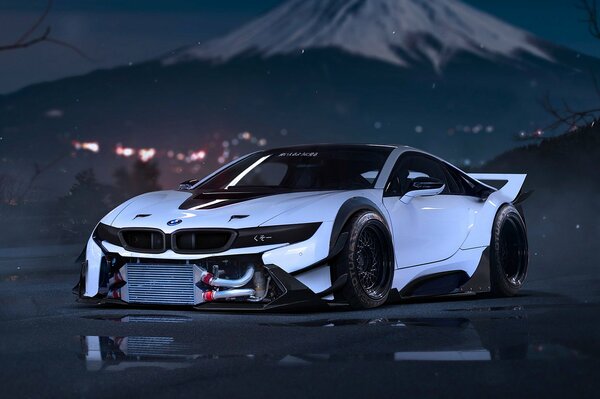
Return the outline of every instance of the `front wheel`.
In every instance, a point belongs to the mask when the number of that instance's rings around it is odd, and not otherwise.
[[[354,215],[347,223],[344,229],[348,234],[347,241],[336,262],[336,270],[348,272],[348,281],[342,292],[343,297],[353,308],[360,309],[373,308],[381,305],[386,302],[391,287],[393,275],[393,253],[391,236],[382,218],[376,212],[366,211]]]
[[[491,247],[490,281],[492,294],[498,296],[514,296],[522,286],[525,280],[527,274],[528,260],[528,244],[525,224],[521,215],[515,207],[511,205],[504,205],[498,212],[495,219],[492,232]]]

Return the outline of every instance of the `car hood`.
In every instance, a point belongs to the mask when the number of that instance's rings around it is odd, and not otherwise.
[[[170,190],[143,194],[128,201],[108,214],[101,222],[116,227],[150,227],[159,228],[168,233],[175,230],[185,228],[232,228],[236,229],[259,226],[289,211],[297,212],[299,209],[314,205],[316,202],[335,195],[340,191],[316,192],[266,193],[247,193],[247,195],[238,195],[233,198],[225,194],[221,196],[217,193],[194,193]],[[320,212],[306,212],[306,222],[325,221],[319,219],[334,217]],[[181,222],[173,226],[168,226],[167,222],[180,218]]]

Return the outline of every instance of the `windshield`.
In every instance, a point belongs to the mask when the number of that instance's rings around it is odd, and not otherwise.
[[[329,146],[327,147],[308,147],[269,151],[254,154],[245,158],[225,169],[197,187],[198,189],[219,190],[230,190],[259,188],[305,190],[340,190],[372,188],[392,148],[388,147],[369,147]]]

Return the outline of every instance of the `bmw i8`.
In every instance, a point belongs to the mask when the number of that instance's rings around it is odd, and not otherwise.
[[[526,226],[520,204],[525,198],[522,188],[526,174],[468,174],[438,157],[407,146],[379,145],[343,145],[325,144],[287,147],[256,152],[239,158],[203,178],[184,181],[178,189],[146,193],[126,201],[106,215],[94,229],[80,258],[82,274],[74,291],[81,300],[140,305],[180,305],[204,309],[280,309],[316,307],[339,304],[359,309],[371,308],[404,298],[485,293],[503,296],[515,295],[522,286],[527,273],[528,253]]]

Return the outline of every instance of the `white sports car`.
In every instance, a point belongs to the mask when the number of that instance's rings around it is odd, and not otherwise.
[[[106,215],[95,228],[80,258],[82,265],[80,281],[73,291],[81,298],[103,303],[113,302],[130,304],[187,305],[202,309],[274,309],[343,304],[356,308],[374,308],[390,300],[419,296],[462,295],[487,292],[497,295],[514,295],[524,283],[528,262],[526,226],[518,203],[527,197],[520,191],[526,176],[519,174],[468,174],[432,155],[406,146],[367,145],[306,145],[255,152],[238,159],[202,179],[183,182],[179,189],[148,193],[128,200]]]

